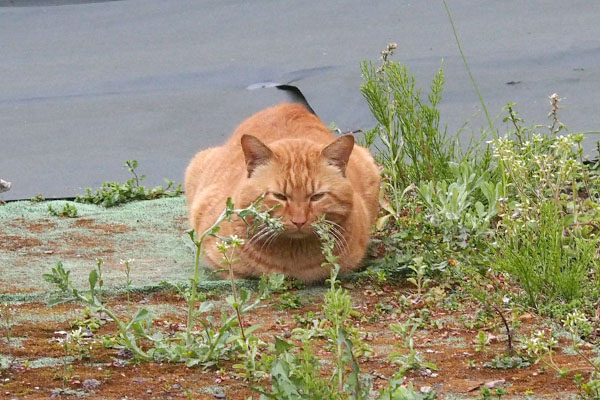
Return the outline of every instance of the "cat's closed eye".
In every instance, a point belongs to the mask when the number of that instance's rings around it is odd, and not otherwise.
[[[310,201],[315,202],[321,200],[325,195],[325,193],[316,193],[310,196]]]
[[[287,201],[287,196],[285,194],[277,192],[272,192],[271,194],[278,200],[283,201]]]

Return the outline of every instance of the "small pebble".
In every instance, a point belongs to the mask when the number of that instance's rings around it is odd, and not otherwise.
[[[94,390],[98,388],[101,384],[100,381],[99,381],[95,379],[87,379],[83,381],[82,385],[85,390]]]
[[[225,399],[228,397],[223,393],[219,393],[214,395],[214,397],[217,399]]]
[[[504,386],[505,382],[504,378],[499,380],[491,381],[484,384],[485,387],[489,389],[494,389],[499,387]]]

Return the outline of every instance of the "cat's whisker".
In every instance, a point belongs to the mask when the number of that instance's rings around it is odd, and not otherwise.
[[[267,249],[271,246],[280,235],[280,232],[275,231],[273,235],[272,235],[268,241],[266,248]]]
[[[348,245],[347,241],[345,237],[341,231],[337,228],[333,226],[332,227],[330,231],[332,235],[334,238],[335,243],[340,251],[340,253],[345,253],[347,249]]]
[[[326,221],[330,224],[331,224],[331,231],[334,236],[338,239],[338,245],[341,253],[343,253],[347,250],[348,244],[348,243],[344,234],[346,230],[344,227],[337,223],[329,220]]]
[[[327,223],[331,224],[333,227],[337,227],[339,231],[345,231],[346,229],[344,227],[337,223],[329,220],[327,220]]]
[[[264,225],[262,226],[261,226],[258,232],[252,236],[252,237],[249,241],[250,244],[257,243],[264,239],[268,236],[271,231],[271,230],[268,225]]]
[[[261,252],[264,250],[268,249],[269,247],[275,239],[280,234],[276,231],[269,231],[270,235],[267,236],[263,243],[261,247]]]

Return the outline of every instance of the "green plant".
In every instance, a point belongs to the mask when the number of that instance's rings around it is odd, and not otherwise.
[[[320,371],[320,362],[313,354],[312,350],[306,342],[301,350],[297,355],[291,351],[295,346],[276,337],[275,347],[276,351],[275,357],[270,363],[271,385],[269,393],[263,388],[254,388],[260,395],[261,400],[271,399],[282,400],[310,400],[314,399],[333,400],[338,400],[341,395],[331,388],[328,381],[321,376]]]
[[[431,279],[426,277],[429,267],[424,261],[422,257],[417,257],[413,259],[413,263],[409,264],[409,269],[415,274],[406,280],[411,283],[416,287],[418,296],[421,297],[424,291],[431,283]]]
[[[398,348],[402,349],[402,352],[393,352],[390,356],[391,361],[399,366],[399,374],[404,375],[407,371],[415,369],[426,368],[433,370],[437,369],[436,365],[433,363],[425,361],[422,355],[415,349],[413,337],[418,327],[418,324],[411,322],[406,323],[401,323],[391,324],[390,327],[393,333],[398,336],[400,340],[396,345]]]
[[[129,260],[120,260],[120,264],[125,266],[126,282],[126,286],[127,300],[129,304],[130,302],[130,294],[132,281],[131,278],[131,263],[135,260],[131,259],[127,259]]]
[[[478,352],[484,352],[487,350],[487,346],[489,342],[489,336],[483,331],[479,331],[476,337],[475,351]]]
[[[578,355],[591,367],[592,371],[586,381],[581,374],[576,374],[575,381],[580,389],[580,394],[583,399],[595,400],[600,399],[600,357],[591,358],[584,353],[581,348],[583,344],[581,338],[583,336],[587,336],[591,333],[592,327],[585,314],[577,310],[568,314],[562,322],[564,326],[570,334],[573,348]]]
[[[268,298],[271,294],[283,292],[289,288],[289,285],[286,279],[284,274],[275,273],[271,274],[263,274],[258,284],[258,291],[262,299]]]
[[[303,305],[302,298],[297,293],[287,292],[280,295],[276,302],[275,307],[281,310],[292,309],[298,309]]]
[[[491,118],[488,112],[487,108],[480,91],[478,87],[475,79],[468,64],[467,59],[463,51],[457,32],[455,28],[453,19],[449,9],[445,0],[442,0],[450,22],[455,40],[456,42],[464,64],[474,88],[478,96],[482,107],[486,116],[491,131],[496,137],[496,132]]]
[[[351,299],[347,291],[339,286],[337,278],[340,268],[335,250],[335,236],[331,232],[332,226],[323,218],[313,225],[321,241],[321,247],[324,257],[323,268],[330,268],[329,290],[325,293],[322,309],[325,319],[329,323],[322,326],[318,320],[313,319],[322,335],[327,338],[332,347],[334,368],[327,379],[323,378],[319,360],[313,355],[310,343],[310,338],[307,334],[311,329],[300,328],[294,331],[300,331],[302,335],[302,350],[298,355],[292,352],[294,346],[280,339],[275,340],[276,355],[267,366],[272,379],[270,393],[263,388],[255,388],[261,395],[261,399],[357,399],[367,399],[370,385],[361,378],[360,371],[353,348],[360,339],[353,335],[348,321],[351,314]]]
[[[497,388],[493,390],[487,387],[482,387],[480,390],[480,396],[477,400],[490,400],[492,399],[492,395],[498,399],[501,399],[504,394],[506,394],[506,391],[502,388]]]
[[[91,188],[86,188],[86,194],[76,196],[75,202],[101,205],[105,207],[112,207],[121,204],[133,201],[157,199],[167,197],[176,197],[182,194],[182,188],[180,184],[175,187],[173,182],[165,179],[167,187],[158,186],[152,189],[139,185],[147,177],[144,175],[139,176],[136,171],[138,164],[137,160],[126,160],[125,167],[133,176],[132,178],[123,183],[115,182],[107,182],[103,183],[102,187],[93,192]]]
[[[73,375],[73,367],[70,362],[71,357],[72,353],[71,338],[71,334],[68,332],[63,332],[65,337],[59,340],[59,342],[62,346],[65,356],[63,356],[61,361],[62,365],[61,373],[59,376],[61,379],[63,388],[65,388],[66,384],[70,379]]]
[[[30,201],[33,203],[37,203],[45,201],[45,199],[42,193],[39,193],[39,194],[31,198]]]
[[[89,330],[94,331],[98,329],[103,325],[103,321],[98,318],[92,310],[88,306],[82,311],[82,315],[69,322],[70,328],[81,328]]]
[[[340,268],[338,257],[334,251],[336,242],[335,237],[332,233],[333,226],[323,218],[313,225],[321,241],[321,247],[325,260],[323,266],[330,269],[331,273],[329,289],[324,296],[323,311],[326,319],[332,324],[325,329],[326,335],[333,343],[335,347],[334,356],[334,362],[336,369],[333,376],[336,376],[337,388],[338,392],[344,392],[346,385],[359,399],[366,396],[360,380],[358,364],[352,351],[353,344],[348,334],[348,321],[351,311],[351,298],[346,290],[337,286],[337,278]],[[351,368],[351,373],[344,377],[347,365]]]
[[[47,304],[51,306],[75,300],[83,303],[93,308],[105,313],[116,323],[119,330],[119,339],[122,345],[132,352],[138,359],[147,361],[152,360],[148,353],[139,348],[135,336],[130,332],[134,329],[141,329],[140,325],[149,318],[149,312],[145,309],[140,309],[132,319],[126,323],[117,317],[113,310],[102,303],[96,294],[96,290],[98,283],[98,271],[95,269],[91,271],[88,278],[90,289],[90,293],[84,293],[75,288],[70,278],[70,271],[65,270],[62,263],[60,261],[55,268],[53,266],[51,274],[44,274],[43,277],[47,282],[57,285],[66,296],[53,298]]]
[[[499,369],[503,369],[526,368],[533,364],[534,359],[529,357],[521,356],[508,356],[496,356],[492,361],[484,363],[484,367],[488,368]]]
[[[382,389],[376,400],[434,400],[438,397],[435,391],[431,391],[427,393],[422,393],[414,388],[410,381],[407,385],[401,374],[395,374],[390,380],[388,386]]]
[[[256,346],[250,335],[256,327],[245,328],[242,319],[242,315],[257,306],[260,300],[251,301],[251,293],[244,289],[237,290],[232,278],[232,295],[226,299],[235,312],[230,315],[223,311],[219,325],[210,315],[199,321],[203,329],[200,333],[194,330],[198,315],[210,311],[213,304],[203,301],[198,306],[199,297],[197,287],[201,279],[199,263],[203,240],[209,235],[214,236],[221,240],[225,261],[229,268],[234,261],[234,253],[227,250],[237,248],[242,243],[238,237],[223,237],[218,235],[220,223],[235,216],[245,219],[251,217],[255,223],[268,224],[275,229],[281,229],[281,221],[270,219],[269,210],[264,211],[259,208],[260,200],[244,209],[236,209],[229,198],[223,212],[214,225],[196,239],[193,232],[189,234],[196,246],[196,264],[189,291],[183,291],[188,307],[188,318],[185,332],[172,337],[161,332],[152,330],[152,317],[147,309],[141,307],[129,321],[122,320],[112,309],[104,303],[101,295],[102,287],[102,260],[98,260],[96,268],[91,271],[88,278],[90,289],[88,293],[83,292],[74,287],[70,277],[70,271],[65,270],[61,262],[51,272],[43,276],[45,280],[59,287],[64,295],[50,300],[49,305],[75,300],[84,303],[94,310],[100,311],[108,315],[118,327],[118,333],[114,339],[104,340],[103,344],[108,345],[115,344],[132,352],[133,356],[139,361],[162,360],[173,362],[185,362],[188,366],[201,365],[206,367],[215,365],[222,359],[244,352],[248,365],[252,365]],[[144,350],[139,344],[140,339],[148,342],[152,345]]]
[[[581,399],[590,400],[596,400],[600,399],[600,379],[598,379],[596,375],[588,380],[586,382],[581,374],[576,374],[574,381],[578,386],[580,390],[579,395]]]
[[[483,170],[472,161],[464,161],[460,163],[449,163],[448,168],[452,175],[452,179],[423,182],[418,186],[418,192],[427,209],[428,217],[430,223],[441,228],[445,242],[449,242],[455,239],[463,239],[458,242],[464,249],[467,245],[467,241],[470,237],[486,234],[492,220],[497,214],[497,205],[502,193],[501,184],[492,182],[489,171]]]
[[[51,215],[55,216],[73,218],[77,218],[78,216],[78,211],[75,205],[70,204],[66,202],[61,210],[56,209],[50,205],[46,206],[48,207],[48,211]]]
[[[582,297],[586,290],[586,284],[595,285],[594,281],[590,282],[589,273],[597,270],[597,262],[594,257],[596,241],[579,236],[567,222],[564,215],[552,200],[546,200],[541,203],[536,219],[520,220],[505,219],[505,230],[497,234],[496,259],[495,267],[516,277],[526,293],[529,305],[539,310],[540,304],[560,300],[568,302]]]
[[[376,139],[380,140],[383,147],[380,158],[385,169],[384,175],[389,176],[391,185],[401,184],[403,188],[408,185],[447,176],[447,165],[455,156],[454,142],[446,138],[445,132],[440,130],[439,121],[440,116],[437,107],[441,99],[444,81],[444,76],[441,67],[432,84],[431,92],[428,96],[429,104],[421,100],[421,91],[415,88],[415,80],[406,67],[389,59],[397,45],[391,43],[382,54],[382,64],[377,67],[371,62],[362,62],[363,83],[360,89],[378,123],[372,131],[367,133],[366,141],[368,145],[374,144]],[[402,193],[401,187],[394,187],[394,193]]]
[[[547,336],[543,331],[539,330],[532,334],[522,342],[522,348],[526,353],[535,363],[542,362],[556,372],[559,376],[564,376],[568,371],[567,369],[559,366],[554,359],[554,348],[558,345],[558,341],[551,334]]]

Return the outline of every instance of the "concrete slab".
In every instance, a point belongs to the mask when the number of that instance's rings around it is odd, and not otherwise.
[[[272,89],[247,91],[247,87],[258,82],[294,82],[325,123],[334,122],[343,129],[369,128],[373,122],[358,89],[361,81],[359,65],[363,59],[377,60],[380,50],[389,42],[398,42],[397,58],[414,72],[421,86],[426,86],[444,59],[446,90],[442,104],[442,118],[452,133],[475,114],[467,133],[478,135],[484,123],[479,104],[457,50],[446,13],[441,2],[374,2],[329,0],[315,3],[289,1],[180,1],[138,0],[99,2],[58,0],[14,1],[0,2],[1,71],[0,78],[0,178],[13,182],[11,191],[0,194],[2,200],[28,198],[42,192],[47,197],[71,196],[109,180],[126,180],[128,172],[121,168],[125,159],[137,159],[149,185],[160,184],[164,177],[181,181],[186,164],[198,149],[220,143],[241,120],[264,107],[290,98],[286,93]],[[594,2],[549,0],[483,2],[456,0],[449,3],[465,51],[491,113],[496,116],[507,101],[516,101],[523,117],[532,123],[544,123],[548,109],[547,96],[555,92],[564,98],[562,120],[573,131],[597,130],[600,125],[600,24],[600,8]],[[594,149],[592,138],[586,142],[591,154]]]

